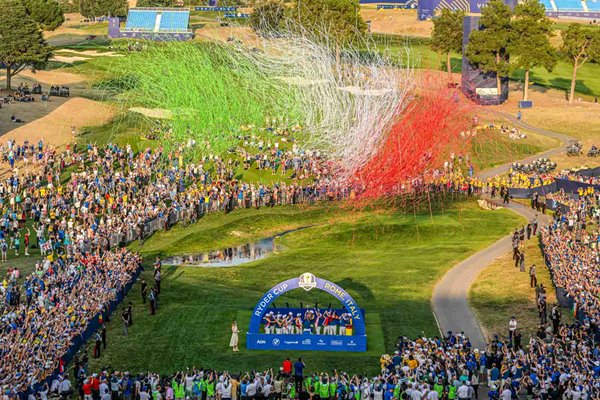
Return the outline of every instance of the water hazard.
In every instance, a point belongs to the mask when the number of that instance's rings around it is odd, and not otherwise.
[[[210,268],[227,267],[232,267],[241,265],[264,258],[281,248],[275,243],[275,239],[282,236],[309,227],[303,227],[290,230],[268,238],[262,239],[256,242],[241,245],[223,249],[188,255],[164,257],[163,264],[168,265],[198,267]]]

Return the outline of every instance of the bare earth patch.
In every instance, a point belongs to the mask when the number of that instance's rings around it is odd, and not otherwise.
[[[196,40],[206,40],[226,42],[230,38],[240,41],[246,45],[251,46],[260,46],[260,40],[250,27],[236,26],[223,27],[217,24],[208,24],[202,28],[195,30]]]
[[[47,143],[52,146],[61,147],[73,141],[70,127],[75,126],[79,131],[80,127],[101,125],[107,123],[114,115],[114,110],[104,104],[94,101],[82,98],[71,98],[47,115],[34,121],[21,126],[8,132],[0,138],[0,142],[5,142],[9,139],[15,139],[18,143],[22,143],[26,138],[30,141],[36,141],[41,138]]]
[[[39,82],[40,84],[53,86],[68,85],[84,82],[85,78],[84,76],[67,72],[63,72],[59,70],[37,71],[34,73],[29,70],[25,70],[18,75],[13,79],[13,85],[17,86],[20,79]],[[3,74],[0,78],[0,82],[2,82],[6,79]]]
[[[431,37],[433,25],[432,21],[418,21],[417,18],[416,10],[390,10],[382,9],[378,10],[373,8],[361,7],[361,15],[365,21],[371,21],[371,32],[375,33],[390,34],[420,37]]]

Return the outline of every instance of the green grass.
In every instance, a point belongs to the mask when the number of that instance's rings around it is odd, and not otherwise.
[[[535,299],[535,290],[530,287],[529,266],[535,263],[538,282],[543,284],[547,291],[548,312],[556,301],[554,289],[539,246],[539,241],[537,237],[526,242],[524,248],[526,259],[526,272],[521,272],[515,267],[512,258],[512,252],[503,256],[494,262],[479,275],[469,291],[469,303],[488,334],[503,337],[508,336],[508,320],[514,315],[523,334],[523,343],[528,343],[529,336],[535,334],[539,325],[539,321]],[[568,312],[564,312],[565,318],[569,319]]]
[[[122,146],[130,145],[134,151],[139,151],[149,147],[153,147],[158,145],[158,141],[143,140],[141,135],[146,131],[149,131],[150,127],[146,119],[134,113],[129,113],[125,114],[120,114],[108,123],[100,126],[83,127],[78,137],[79,144],[86,145],[89,143],[94,143],[101,146],[112,143]]]
[[[128,337],[123,337],[118,315],[108,326],[109,349],[101,359],[92,361],[92,370],[106,366],[134,371],[153,370],[167,372],[192,365],[237,370],[277,367],[284,356],[298,356],[287,352],[245,352],[234,355],[227,349],[231,319],[241,318],[240,330],[246,332],[243,315],[252,309],[262,294],[275,284],[308,271],[335,282],[346,289],[365,310],[372,350],[392,349],[398,335],[418,336],[438,334],[430,303],[433,286],[447,270],[464,258],[494,242],[522,220],[507,209],[492,213],[479,209],[476,203],[463,201],[449,205],[431,215],[427,212],[402,214],[390,211],[364,211],[319,207],[284,207],[255,210],[240,210],[227,214],[213,214],[186,228],[177,227],[167,232],[159,232],[145,242],[141,248],[137,242],[130,249],[140,250],[147,264],[151,264],[156,255],[193,253],[245,243],[296,227],[314,226],[276,239],[283,249],[264,259],[239,267],[216,269],[185,267],[164,267],[160,308],[156,316],[150,318],[147,306],[142,305],[137,284],[126,301],[133,301],[135,322]],[[309,352],[304,355],[310,369],[329,369],[333,366],[359,372],[377,372],[377,355],[367,354]],[[294,291],[279,299],[277,303],[307,304],[332,302],[326,294]],[[153,277],[147,271],[144,276],[149,283]]]
[[[546,137],[530,132],[525,132],[528,138],[516,140],[511,140],[507,136],[495,131],[485,131],[478,133],[477,137],[473,138],[471,142],[471,159],[474,166],[477,170],[482,170],[504,164],[516,160],[520,160],[561,145],[557,140]],[[496,122],[497,126],[503,122]]]

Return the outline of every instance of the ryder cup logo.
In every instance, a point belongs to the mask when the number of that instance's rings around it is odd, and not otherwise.
[[[303,273],[299,278],[298,285],[305,290],[308,291],[315,287],[316,287],[317,283],[316,282],[316,278],[313,274],[309,273]]]
[[[274,338],[272,341],[272,345],[275,346],[279,346],[280,344],[280,340],[278,338]]]

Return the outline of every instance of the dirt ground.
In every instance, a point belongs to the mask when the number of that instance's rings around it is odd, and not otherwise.
[[[361,7],[361,15],[365,21],[370,21],[371,27],[371,32],[375,33],[392,34],[419,37],[430,37],[433,26],[432,21],[417,21],[417,10],[390,10],[382,9],[378,10],[373,7]]]
[[[18,117],[27,123],[34,121],[50,113],[66,102],[68,98],[52,97],[50,102],[41,102],[40,99],[41,96],[35,95],[35,102],[29,103],[16,102],[8,105],[4,105],[0,111],[0,135],[4,135],[6,133],[23,125],[11,122],[10,118],[12,114]],[[3,90],[1,94],[6,95],[6,90]]]
[[[9,139],[14,139],[20,143],[27,139],[34,142],[41,138],[50,145],[56,147],[62,147],[73,141],[70,127],[75,126],[77,130],[85,126],[95,126],[107,123],[114,115],[114,110],[101,103],[82,98],[71,98],[69,99],[58,99],[50,104],[54,109],[48,113],[41,102],[29,103],[21,103],[17,106],[30,107],[29,114],[32,118],[28,120],[25,116],[25,107],[18,113],[14,104],[0,110],[0,142],[4,143]],[[10,122],[10,117],[13,112],[26,120],[26,124],[15,124]],[[41,115],[37,119],[33,119],[36,112]],[[6,130],[11,126],[13,130]]]
[[[40,84],[49,86],[56,85],[70,85],[85,82],[85,78],[81,75],[65,72],[59,70],[39,71],[34,73],[29,70],[25,70],[15,77],[13,79],[13,85],[17,86],[20,81],[35,82],[39,82]],[[4,76],[0,77],[0,81],[4,85],[5,78]]]
[[[195,34],[196,40],[207,40],[226,41],[230,38],[234,38],[249,46],[260,46],[260,41],[255,33],[250,27],[236,26],[223,27],[216,23],[214,24],[208,24],[202,28],[195,30]]]

